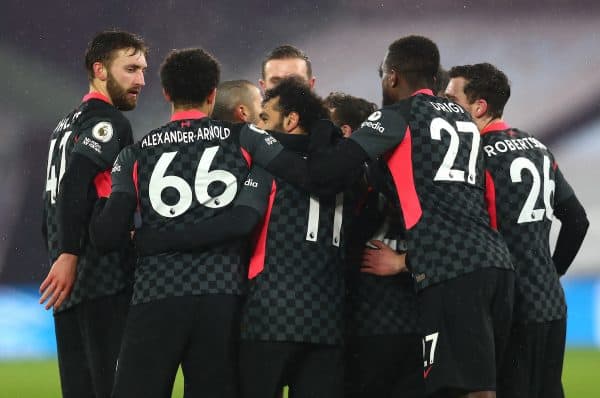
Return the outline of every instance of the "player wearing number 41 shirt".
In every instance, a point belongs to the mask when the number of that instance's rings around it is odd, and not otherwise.
[[[439,53],[436,45],[425,37],[409,36],[391,43],[381,69],[384,107],[370,116],[352,136],[331,148],[313,153],[306,160],[286,150],[276,142],[266,142],[256,133],[243,142],[257,163],[276,175],[322,186],[335,186],[347,173],[360,167],[365,161],[382,156],[386,159],[391,176],[388,181],[397,194],[407,232],[408,266],[415,278],[424,330],[424,368],[425,386],[428,394],[442,393],[446,396],[479,395],[493,395],[496,388],[496,369],[506,343],[512,310],[512,290],[514,286],[514,272],[507,247],[498,233],[490,227],[484,196],[483,154],[481,150],[479,132],[468,114],[458,105],[434,96],[430,89],[439,66]]]
[[[239,240],[213,246],[199,253],[170,252],[139,257],[136,265],[133,298],[126,325],[115,381],[113,397],[170,397],[175,376],[180,363],[185,377],[185,396],[237,397],[237,344],[241,298],[245,290],[246,242]],[[212,111],[220,72],[219,64],[210,54],[200,49],[172,51],[162,64],[160,74],[165,96],[172,103],[173,113],[170,122],[146,135],[137,143],[124,149],[113,166],[113,192],[104,207],[98,209],[92,223],[92,238],[100,247],[109,248],[118,243],[118,235],[128,230],[131,218],[136,213],[136,229],[142,226],[161,231],[182,230],[218,215],[230,207],[248,173],[249,160],[240,144],[240,136],[247,127],[213,120],[206,116]]]
[[[501,119],[504,107],[510,96],[510,87],[506,75],[490,63],[453,67],[450,72],[451,79],[445,93],[470,112],[481,131],[482,145],[486,159],[486,196],[492,225],[501,232],[510,250],[517,272],[514,322],[505,363],[500,374],[498,397],[531,398],[562,397],[561,376],[565,344],[566,322],[566,304],[559,277],[564,274],[574,258],[582,242],[589,224],[584,210],[560,170],[552,154],[544,144],[525,132],[512,128]],[[549,236],[553,213],[561,220],[561,227],[555,250],[551,256],[549,244]]]
[[[61,120],[50,137],[44,205],[44,222],[43,227],[52,268],[39,289],[42,293],[41,304],[47,300],[46,309],[53,307],[62,397],[109,397],[112,388],[116,361],[131,293],[132,248],[126,244],[113,252],[102,255],[90,243],[87,231],[91,209],[99,196],[107,196],[110,192],[110,169],[120,150],[133,142],[131,126],[121,111],[131,110],[136,106],[138,94],[144,85],[144,78],[146,46],[140,38],[130,33],[121,31],[107,31],[94,36],[86,52],[85,61],[91,88],[78,108]]]

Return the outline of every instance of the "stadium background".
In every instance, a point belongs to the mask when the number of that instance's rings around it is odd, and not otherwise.
[[[0,180],[3,184],[0,203],[0,396],[53,396],[59,385],[54,363],[55,347],[51,315],[38,306],[36,289],[48,267],[40,231],[42,194],[46,168],[47,138],[59,119],[73,108],[88,88],[82,59],[87,42],[95,32],[115,26],[140,33],[151,47],[146,84],[136,110],[128,114],[137,138],[168,119],[169,109],[162,99],[158,77],[159,62],[170,49],[197,46],[210,50],[222,63],[222,80],[244,78],[257,82],[263,56],[276,45],[290,43],[304,49],[311,58],[317,80],[316,91],[323,96],[336,89],[380,103],[380,83],[376,71],[390,41],[407,34],[423,34],[439,44],[443,66],[489,61],[506,71],[512,83],[512,97],[505,111],[505,119],[512,125],[533,133],[552,148],[564,172],[586,209],[592,225],[582,249],[567,276],[563,278],[569,306],[567,362],[565,366],[566,388],[569,396],[597,396],[585,376],[600,371],[600,219],[600,75],[599,29],[600,3],[593,1],[543,0],[528,5],[510,0],[457,1],[393,1],[345,0],[312,2],[295,0],[285,2],[248,0],[244,2],[175,0],[160,2],[106,0],[102,2],[78,2],[62,0],[53,2],[4,0],[0,26],[0,121]],[[44,391],[27,393],[24,385]]]

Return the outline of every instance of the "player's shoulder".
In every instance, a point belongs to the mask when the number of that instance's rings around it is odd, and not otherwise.
[[[115,165],[118,164],[122,164],[129,163],[133,164],[137,158],[140,146],[139,147],[139,143],[136,143],[125,146],[118,155]]]
[[[92,99],[81,104],[78,110],[79,114],[76,120],[76,124],[81,130],[92,129],[92,133],[96,132],[99,134],[109,135],[115,133],[120,135],[127,134],[131,134],[132,129],[129,121],[122,112],[110,104],[100,100]]]

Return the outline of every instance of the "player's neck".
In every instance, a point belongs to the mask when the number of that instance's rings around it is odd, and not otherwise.
[[[102,84],[101,82],[92,81],[89,86],[89,94],[94,93],[98,93],[104,96],[108,100],[111,105],[113,104],[112,99],[108,93],[108,91],[106,87],[106,84]]]
[[[206,103],[201,105],[195,106],[175,106],[172,102],[171,105],[171,114],[178,113],[176,112],[193,111],[198,111],[204,114],[209,115],[212,113],[212,106]]]
[[[488,117],[486,118],[477,120],[476,123],[479,130],[480,131],[482,131],[490,124],[502,121],[502,119],[498,117]]]

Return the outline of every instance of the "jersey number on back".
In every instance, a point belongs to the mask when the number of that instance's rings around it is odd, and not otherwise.
[[[51,204],[55,204],[57,195],[59,190],[60,182],[64,175],[66,167],[66,144],[68,139],[72,133],[72,131],[66,131],[59,143],[60,161],[60,165],[58,179],[56,175],[56,159],[54,157],[54,150],[57,139],[51,140],[49,149],[47,165],[47,177],[45,190],[50,192],[50,200]]]
[[[456,122],[456,129],[446,120],[438,117],[432,120],[430,127],[430,133],[433,140],[441,141],[442,137],[441,132],[446,131],[450,137],[450,144],[442,162],[434,178],[434,181],[444,181],[465,182],[465,171],[453,168],[459,148],[460,138],[457,132],[472,134],[472,142],[468,165],[468,174],[466,180],[469,184],[476,184],[476,164],[479,151],[480,135],[478,130],[475,124],[471,122],[459,121]]]
[[[165,217],[170,218],[176,217],[184,213],[191,207],[193,198],[192,189],[188,183],[181,177],[172,175],[165,175],[168,167],[178,153],[176,151],[163,153],[156,164],[150,178],[149,187],[149,198],[152,206],[156,212]],[[194,190],[198,203],[209,208],[218,208],[226,206],[232,202],[237,192],[237,179],[231,172],[224,170],[210,170],[210,166],[220,147],[214,146],[205,149],[198,164],[194,184]],[[162,199],[162,192],[168,188],[175,189],[179,195],[178,201],[174,205],[166,204]],[[225,186],[225,190],[220,194],[213,197],[209,195],[208,188],[212,182],[222,182]]]
[[[534,208],[539,196],[542,185],[540,174],[534,163],[527,158],[521,157],[514,159],[510,167],[510,174],[512,183],[522,183],[522,170],[526,170],[532,175],[532,184],[531,189],[521,211],[517,223],[525,223],[541,221],[545,214],[548,219],[551,219],[553,212],[551,197],[555,190],[555,182],[550,177],[550,161],[548,157],[544,155],[543,166],[543,198],[545,209],[536,209]]]

